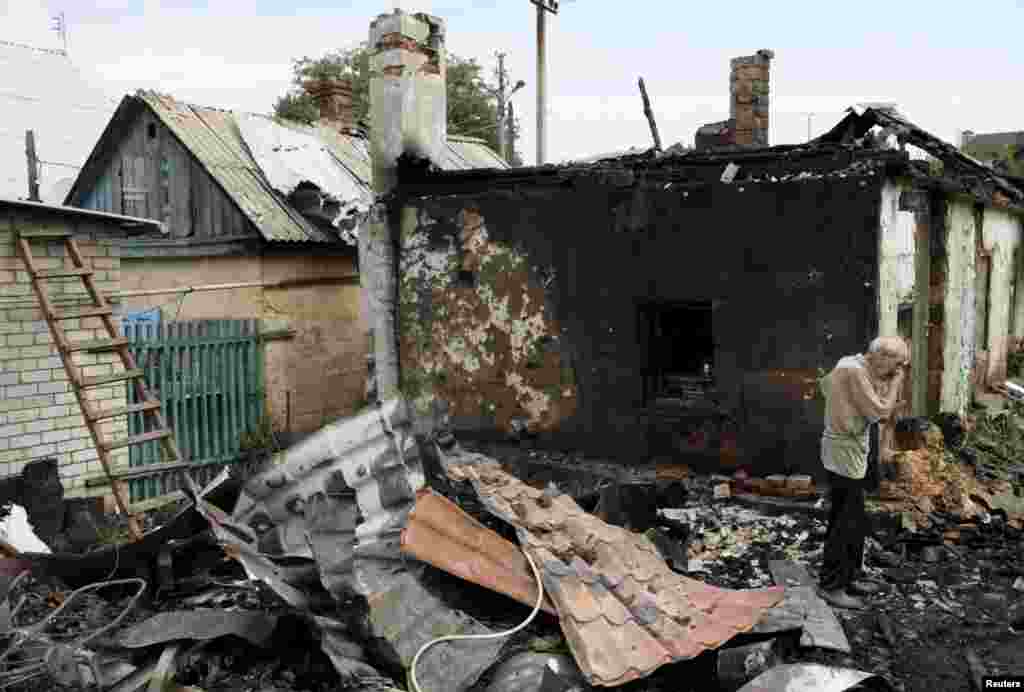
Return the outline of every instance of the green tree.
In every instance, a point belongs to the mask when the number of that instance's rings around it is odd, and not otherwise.
[[[303,57],[293,60],[293,87],[275,102],[274,111],[277,116],[307,122],[315,121],[319,115],[314,101],[302,88],[303,82],[348,77],[353,80],[353,108],[356,122],[372,127],[369,118],[369,44],[363,43],[354,47],[328,53],[320,58]],[[468,59],[449,53],[447,57],[447,113],[449,133],[482,138],[497,152],[498,147],[497,126],[497,101],[494,87],[481,77],[483,67],[474,59]],[[513,139],[509,142],[512,158],[516,158],[515,145],[519,132],[518,123],[513,118]]]

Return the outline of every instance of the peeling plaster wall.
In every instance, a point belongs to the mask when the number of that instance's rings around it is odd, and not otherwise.
[[[740,421],[740,457],[761,472],[786,469],[817,473],[823,406],[815,397],[815,378],[846,354],[862,352],[877,329],[878,238],[880,179],[712,186],[681,192],[658,187],[617,187],[614,183],[578,180],[571,188],[523,187],[516,192],[496,190],[463,197],[452,194],[416,202],[417,217],[404,231],[400,265],[400,335],[403,384],[425,409],[431,402],[449,406],[453,421],[463,432],[505,432],[515,417],[528,418],[546,441],[635,462],[665,451],[651,447],[653,418],[643,403],[643,379],[651,360],[639,306],[650,301],[706,301],[713,304],[714,367],[725,406]],[[459,284],[459,271],[475,272],[476,286]]]
[[[261,311],[264,328],[286,328],[294,331],[293,338],[268,342],[265,351],[266,390],[273,419],[280,429],[290,428],[295,433],[312,432],[333,421],[354,414],[364,405],[366,373],[366,323],[360,308],[360,288],[357,281],[263,289]],[[296,280],[314,280],[326,277],[350,276],[356,274],[355,262],[349,254],[333,255],[282,251],[278,253],[265,253],[262,262],[262,280],[269,282]],[[290,423],[287,419],[287,392],[291,392]]]
[[[983,215],[982,240],[985,249],[991,258],[991,271],[989,280],[988,313],[988,341],[986,345],[989,354],[985,382],[996,385],[1006,379],[1007,357],[1010,338],[1011,318],[1015,272],[1014,262],[1021,238],[1020,220],[1002,209],[986,208]]]
[[[972,388],[971,384],[976,349],[975,338],[976,298],[976,253],[977,219],[973,203],[960,200],[953,200],[947,205],[945,274],[946,278],[943,317],[944,336],[942,385],[940,407],[942,411],[964,414],[971,401]]]
[[[899,206],[901,193],[910,187],[887,181],[881,192],[879,249],[879,336],[898,336],[898,312],[900,304],[911,302],[914,294],[915,216],[913,211],[900,211]]]
[[[430,414],[436,401],[446,402],[450,416],[483,427],[510,429],[513,419],[525,420],[534,431],[549,430],[575,409],[576,387],[558,352],[559,326],[550,309],[541,276],[522,251],[490,240],[486,221],[475,209],[464,208],[451,219],[437,220],[426,211],[407,208],[403,211],[399,299],[402,390],[413,399],[420,414]],[[459,283],[460,272],[472,272],[473,280]]]
[[[354,413],[363,402],[366,370],[366,325],[360,309],[360,290],[357,282],[272,288],[251,287],[222,291],[198,292],[185,296],[179,304],[174,294],[125,298],[125,312],[160,307],[163,320],[234,319],[262,318],[262,329],[293,329],[294,338],[266,342],[264,353],[264,374],[267,398],[274,425],[281,430],[288,428],[286,393],[291,390],[291,429],[296,432],[312,432],[326,423]],[[324,250],[268,252],[261,256],[170,258],[124,258],[122,264],[122,290],[163,288],[254,281],[273,282],[353,275],[357,270],[350,254],[330,255]]]
[[[1014,282],[1012,316],[1012,334],[1018,344],[1024,343],[1024,247],[1019,243],[1013,261]],[[1024,219],[1016,218],[1019,237],[1024,241]]]

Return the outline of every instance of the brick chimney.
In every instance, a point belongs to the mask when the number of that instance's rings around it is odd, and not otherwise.
[[[730,117],[733,133],[733,143],[742,146],[769,146],[769,104],[770,62],[774,56],[774,51],[763,49],[751,56],[739,57],[731,60],[730,90]]]
[[[303,83],[304,90],[313,97],[319,109],[320,122],[344,132],[355,128],[355,116],[353,106],[353,85],[351,76],[334,79],[311,80]]]
[[[371,24],[369,41],[370,47],[370,92],[371,152],[375,193],[386,194],[394,183],[393,176],[398,157],[403,154],[439,162],[443,154],[447,138],[445,25],[443,20],[424,13],[408,14],[396,9],[394,13],[380,15]]]
[[[398,259],[396,252],[406,223],[414,228],[417,222],[416,211],[410,207],[402,209],[385,200],[397,185],[398,161],[403,154],[439,163],[447,143],[445,24],[441,19],[423,13],[407,14],[397,9],[393,13],[380,15],[371,23],[369,32],[370,62],[369,111],[373,193],[377,199],[366,226],[359,233],[359,267],[372,342],[378,398],[383,401],[398,396],[400,379],[397,334]]]

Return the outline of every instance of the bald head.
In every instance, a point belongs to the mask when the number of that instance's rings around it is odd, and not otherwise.
[[[872,341],[869,346],[868,353],[881,355],[893,358],[901,358],[905,360],[909,359],[909,350],[905,341],[900,337],[878,337]]]
[[[866,358],[870,366],[877,376],[885,378],[890,377],[895,374],[902,364],[909,361],[909,349],[905,341],[899,337],[878,337],[871,342]]]

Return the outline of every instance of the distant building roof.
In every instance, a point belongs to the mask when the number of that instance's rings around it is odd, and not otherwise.
[[[120,137],[144,109],[151,110],[197,160],[267,241],[332,242],[337,240],[290,205],[288,198],[302,182],[314,186],[333,204],[330,221],[347,242],[354,243],[353,229],[372,203],[370,154],[366,137],[361,134],[348,134],[320,124],[310,125],[265,115],[237,112],[183,103],[167,95],[142,90],[124,97],[66,198],[65,204],[82,205],[90,183],[101,174]],[[480,139],[450,135],[443,160],[436,162],[444,171],[484,167],[507,168],[507,164]]]
[[[37,156],[43,162],[40,166],[40,196],[44,201],[60,203],[117,104],[98,89],[90,86],[64,52],[0,41],[0,197],[23,198],[28,196],[25,131],[34,130]]]
[[[160,221],[149,219],[139,218],[99,211],[42,202],[34,202],[21,199],[12,199],[0,197],[0,208],[9,207],[25,210],[42,212],[70,217],[86,218],[103,222],[108,222],[123,228],[133,228],[148,227],[155,230],[162,230],[163,225]]]
[[[1019,146],[1024,145],[1024,131],[1019,131],[1015,132],[990,133],[980,134],[971,134],[967,139],[966,144],[978,146],[985,148],[992,147],[1002,147],[1014,145]]]

